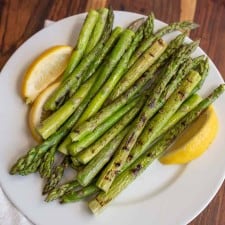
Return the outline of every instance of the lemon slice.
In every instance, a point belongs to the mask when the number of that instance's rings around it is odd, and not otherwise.
[[[28,118],[29,126],[32,135],[36,141],[41,142],[42,138],[41,137],[38,133],[36,129],[37,127],[43,119],[44,120],[48,115],[48,113],[47,112],[43,110],[43,105],[44,105],[46,101],[50,96],[57,88],[60,84],[60,82],[58,82],[51,85],[42,92],[35,100],[30,109]]]
[[[182,164],[187,163],[195,159],[204,153],[207,149],[214,139],[218,131],[218,119],[216,113],[211,105],[207,110],[202,113],[199,118],[195,121],[182,133],[174,144],[170,148],[166,154],[160,158],[160,162],[164,164]]]
[[[66,67],[70,56],[72,51],[72,47],[63,45],[61,46],[55,46],[50,48],[45,51],[38,57],[37,57],[29,67],[24,77],[22,84],[22,95],[26,102],[26,103],[30,103],[33,102],[36,97],[47,87],[53,82],[62,74]]]

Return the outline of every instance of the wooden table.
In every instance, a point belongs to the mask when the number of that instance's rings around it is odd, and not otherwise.
[[[188,19],[193,20],[201,25],[199,29],[191,32],[190,36],[194,39],[201,39],[200,47],[209,55],[225,79],[225,0],[0,0],[0,69],[19,46],[31,36],[42,28],[46,19],[57,20],[79,13],[84,12],[92,8],[97,8],[106,6],[110,3],[115,10],[122,10],[147,14],[153,10],[156,18],[168,23],[175,21]],[[189,225],[225,225],[225,182],[215,197],[206,209],[196,218]]]

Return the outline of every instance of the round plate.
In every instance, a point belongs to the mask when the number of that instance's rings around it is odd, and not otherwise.
[[[222,183],[225,172],[225,152],[222,146],[225,146],[225,140],[223,136],[225,132],[225,120],[224,116],[225,106],[225,95],[221,96],[214,104],[220,123],[220,129],[216,139],[205,154],[196,160],[184,166],[165,166],[156,161],[106,209],[99,216],[93,216],[87,207],[86,201],[73,204],[61,205],[56,202],[50,203],[45,203],[41,193],[43,183],[38,174],[33,174],[26,177],[18,176],[12,176],[8,174],[9,169],[19,156],[23,155],[34,144],[27,126],[27,114],[28,108],[22,101],[20,95],[21,80],[25,70],[35,57],[36,57],[43,51],[51,46],[55,45],[68,44],[74,46],[81,26],[85,18],[85,14],[80,14],[62,20],[37,33],[22,45],[12,56],[3,69],[0,78],[0,116],[1,120],[0,133],[0,182],[5,192],[9,198],[33,223],[41,225],[47,225],[51,224],[58,225],[72,225],[76,224],[95,225],[106,225],[125,224],[134,225],[138,224],[147,225],[151,224],[164,225],[175,225],[186,224],[202,211],[207,205],[216,193]],[[210,73],[200,93],[203,97],[212,91],[218,84],[223,82],[221,76],[212,62],[210,60]],[[131,21],[144,16],[142,15],[133,13],[116,11],[114,24],[126,27]],[[156,19],[155,24],[156,29],[166,25]],[[166,36],[165,41],[175,37],[176,32]],[[199,47],[193,56],[196,56],[204,53]]]

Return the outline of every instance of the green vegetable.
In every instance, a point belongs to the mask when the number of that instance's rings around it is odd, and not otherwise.
[[[117,176],[108,192],[106,193],[102,191],[94,199],[89,202],[89,207],[93,213],[97,214],[108,204],[123,190],[145,170],[155,159],[159,158],[174,141],[184,129],[200,115],[205,109],[223,93],[225,89],[225,85],[223,84],[216,88],[210,96],[203,100],[191,111],[171,129],[165,134],[151,147],[128,168],[123,172]]]
[[[90,38],[87,44],[87,46],[85,50],[85,55],[89,53],[95,46],[100,39],[103,33],[105,25],[107,22],[108,10],[107,8],[103,8],[98,10],[99,14],[99,16],[94,28],[90,36],[92,37]]]
[[[66,156],[65,156],[61,163],[57,166],[55,168],[52,172],[51,175],[47,181],[47,183],[45,185],[43,190],[43,194],[45,194],[47,193],[56,187],[56,186],[60,181],[63,176],[64,172],[64,171],[69,165],[69,158]]]
[[[90,10],[85,20],[80,32],[78,39],[77,44],[72,54],[66,69],[65,70],[63,74],[63,79],[67,78],[72,72],[76,66],[77,66],[81,59],[83,55],[91,36],[93,30],[99,17],[99,13],[98,12],[94,10]]]
[[[91,160],[83,169],[78,172],[77,177],[78,182],[83,186],[86,186],[91,183],[94,178],[100,171],[109,161],[119,145],[124,137],[127,133],[130,128],[129,126],[122,131],[111,141]]]
[[[129,154],[130,159],[137,158],[142,152],[138,152],[136,146],[141,146],[142,150],[144,145],[147,148],[152,141],[155,140],[157,134],[161,129],[165,125],[169,119],[176,111],[182,103],[190,94],[193,89],[201,79],[200,75],[196,72],[191,71],[187,76],[182,83],[178,88],[170,97],[166,102],[164,106],[160,109],[160,113],[156,114],[147,124],[149,117],[146,111],[149,108],[144,107],[142,111],[137,118],[131,130],[125,138],[118,149],[113,158],[103,171],[97,181],[96,185],[101,189],[107,192],[112,184],[117,174],[119,173],[126,162]],[[143,140],[144,133],[147,138]],[[143,128],[145,130],[142,132]]]
[[[76,140],[77,141],[68,146],[69,152],[72,156],[74,156],[79,152],[86,148],[95,141],[102,135],[119,120],[120,120],[120,118],[130,111],[136,104],[142,100],[139,99],[135,99],[135,100],[129,103],[120,109],[111,116],[101,124],[100,125],[94,129],[95,128],[91,128],[89,129],[93,131],[88,134],[87,134],[80,139],[77,139],[75,132],[70,134],[70,135],[73,141],[74,137]]]

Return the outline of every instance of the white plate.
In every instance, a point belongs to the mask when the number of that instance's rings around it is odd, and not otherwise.
[[[22,155],[34,144],[28,131],[26,118],[27,114],[27,107],[22,101],[19,94],[22,76],[26,68],[33,59],[44,50],[52,45],[63,44],[67,44],[74,45],[75,40],[86,14],[80,14],[62,20],[36,34],[23,44],[12,56],[3,69],[0,78],[0,116],[1,120],[0,131],[0,182],[5,192],[13,203],[32,221],[36,224],[43,225],[47,225],[51,224],[58,225],[72,225],[76,224],[95,225],[112,225],[119,224],[134,225],[138,224],[147,225],[151,224],[156,225],[175,225],[186,224],[202,211],[214,196],[222,183],[225,172],[225,152],[223,148],[225,145],[225,140],[223,136],[225,132],[225,120],[224,116],[225,108],[225,94],[214,104],[220,122],[220,129],[216,139],[205,154],[200,158],[185,166],[163,166],[157,161],[150,166],[148,170],[131,185],[99,216],[93,216],[89,211],[85,202],[75,203],[77,204],[60,205],[56,202],[48,204],[44,202],[41,193],[43,183],[37,174],[33,174],[26,177],[9,175],[8,170],[18,157]],[[210,73],[201,93],[204,96],[219,84],[223,82],[221,76],[214,65],[210,60]],[[127,26],[131,21],[143,16],[138,14],[117,11],[115,14],[115,25]],[[156,20],[156,28],[159,28],[166,24]],[[205,54],[199,47],[195,55]],[[167,40],[174,37],[175,33],[167,36]]]

